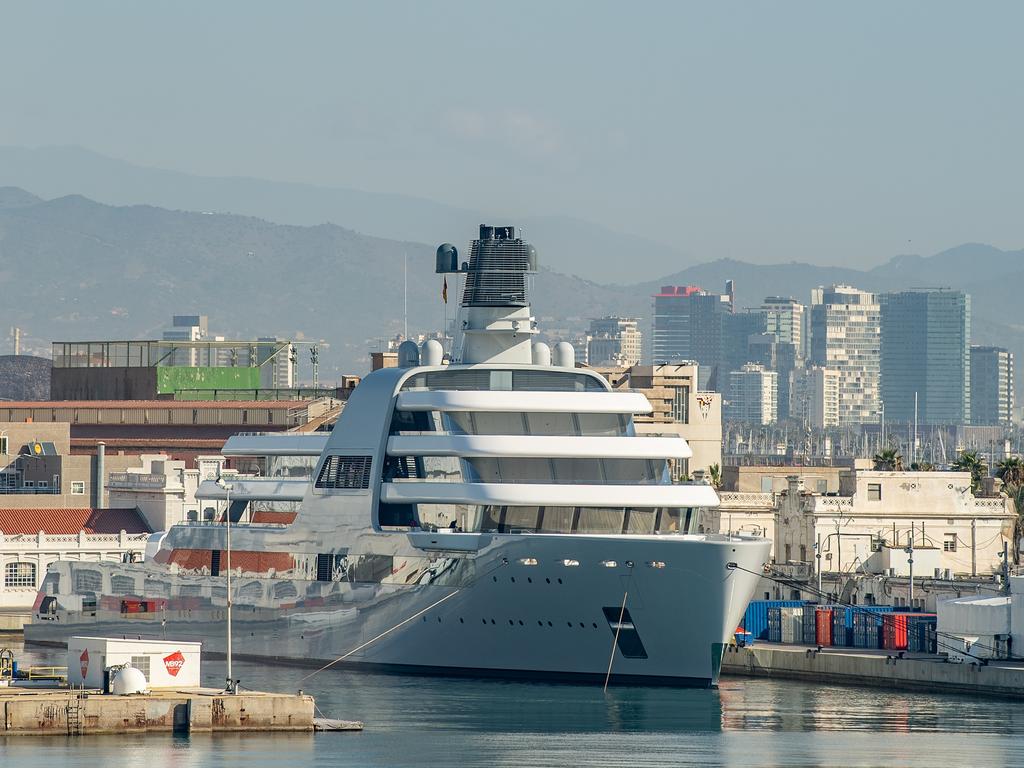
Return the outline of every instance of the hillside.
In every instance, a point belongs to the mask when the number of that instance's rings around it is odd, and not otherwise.
[[[396,240],[437,244],[463,237],[482,223],[504,224],[512,216],[539,250],[546,255],[546,266],[563,273],[586,274],[598,282],[629,282],[670,272],[691,261],[677,248],[639,236],[617,232],[599,224],[557,215],[528,217],[505,211],[469,210],[409,196],[236,177],[208,177],[139,166],[78,147],[0,147],[0,185],[21,187],[48,198],[79,194],[110,205],[146,204],[171,209],[243,214],[281,223],[305,226],[332,223],[368,235]],[[633,254],[644,254],[640,261]]]
[[[0,188],[0,285],[6,298],[0,320],[5,328],[17,324],[38,339],[155,338],[174,313],[208,313],[212,330],[236,338],[266,335],[327,340],[322,369],[325,380],[344,372],[362,372],[367,368],[367,350],[403,329],[403,266],[407,257],[409,326],[413,332],[440,329],[446,313],[440,298],[441,280],[433,273],[435,245],[371,237],[331,224],[308,226],[276,224],[255,217],[170,210],[149,206],[111,207],[75,194],[45,202],[20,189]],[[555,270],[545,249],[539,248],[542,273],[535,281],[534,307],[543,329],[582,328],[587,318],[608,314],[640,316],[645,333],[650,329],[651,295],[663,284],[695,284],[719,292],[728,278],[736,281],[739,306],[756,306],[765,295],[791,295],[806,303],[811,287],[840,281],[876,292],[929,284],[965,289],[972,294],[975,342],[1003,344],[1024,357],[1024,327],[1015,320],[1016,288],[1024,278],[1024,253],[969,243],[929,257],[900,256],[870,271],[800,264],[754,265],[729,259],[698,265],[653,281],[624,286],[604,285]],[[464,249],[476,225],[451,233],[448,238]],[[449,317],[453,317],[457,300],[456,284],[450,284]]]
[[[0,209],[0,286],[6,298],[0,322],[27,328],[34,337],[58,340],[156,338],[174,313],[207,313],[213,330],[238,339],[273,334],[285,337],[327,340],[322,369],[324,377],[366,370],[368,348],[403,329],[403,268],[407,256],[409,324],[411,331],[440,329],[444,316],[440,278],[434,274],[434,246],[369,237],[332,225],[304,227],[275,224],[253,217],[173,211],[147,206],[111,207],[77,195]],[[536,291],[536,311],[552,325],[562,325],[565,318],[588,317],[596,306],[624,313],[638,309],[625,292],[547,270]],[[19,199],[16,190],[0,190],[0,199]],[[454,317],[455,285],[451,286],[449,312]],[[474,229],[456,233],[468,241]]]

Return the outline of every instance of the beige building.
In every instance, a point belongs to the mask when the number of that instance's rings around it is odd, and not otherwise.
[[[42,422],[30,420],[0,422],[0,508],[18,509],[45,508],[104,507],[103,482],[97,483],[97,474],[100,470],[100,461],[96,455],[71,454],[70,422]],[[103,472],[120,471],[139,464],[138,456],[106,453],[103,460]]]
[[[838,426],[840,421],[840,377],[837,369],[819,366],[810,366],[794,372],[794,383],[792,401],[792,413],[794,417],[805,422],[808,426],[819,429]]]
[[[184,522],[205,520],[211,517],[196,499],[195,495],[201,480],[216,478],[231,471],[224,472],[225,459],[221,456],[199,456],[195,468],[186,468],[186,463],[163,454],[142,455],[140,467],[110,474],[108,484],[110,503],[114,507],[137,508],[153,531],[165,531],[171,526]]]
[[[619,366],[626,367],[639,364],[642,353],[642,338],[637,319],[610,316],[591,320],[586,349],[587,363],[592,366]]]
[[[824,495],[808,490],[797,474],[791,475],[786,490],[766,492],[722,492],[717,529],[752,532],[758,527],[773,539],[773,558],[776,563],[803,566],[805,570],[848,574],[900,574],[909,555],[903,552],[913,539],[914,550],[921,550],[916,577],[956,576],[986,576],[1000,571],[1004,543],[1011,546],[1016,514],[1012,500],[994,490],[982,496],[972,494],[968,472],[880,472],[868,470],[847,470],[841,474],[839,494]]]
[[[694,454],[688,461],[677,463],[673,469],[674,477],[681,478],[701,471],[707,472],[712,465],[722,466],[722,402],[720,393],[698,391],[698,365],[693,363],[622,367],[595,367],[594,369],[606,377],[614,388],[642,392],[653,405],[653,414],[635,416],[637,435],[679,435],[687,441]]]

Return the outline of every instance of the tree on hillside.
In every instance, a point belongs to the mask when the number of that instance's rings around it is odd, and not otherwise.
[[[902,455],[895,448],[886,448],[873,456],[874,470],[879,471],[904,471],[905,468]]]

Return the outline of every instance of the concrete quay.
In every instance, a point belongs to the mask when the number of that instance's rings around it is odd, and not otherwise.
[[[11,687],[0,689],[0,735],[86,735],[120,733],[177,732],[314,731],[314,701],[312,696],[245,691],[233,695],[214,689],[163,690],[144,694],[115,696],[88,689],[36,689]]]
[[[904,653],[904,658],[898,658],[899,651],[884,652],[842,648],[825,648],[820,651],[814,647],[770,644],[757,644],[746,647],[728,646],[724,655],[721,675],[780,678],[925,692],[964,694],[1016,699],[1024,699],[1024,664],[994,661],[986,665],[947,662],[943,656]]]

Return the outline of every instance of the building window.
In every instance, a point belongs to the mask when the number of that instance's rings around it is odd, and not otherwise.
[[[8,435],[0,435],[0,454],[4,455],[8,454]]]
[[[957,552],[957,537],[955,533],[946,533],[944,537],[943,546],[943,552]]]
[[[785,546],[785,561],[790,563],[791,559],[791,545],[787,543]]]
[[[867,497],[868,501],[881,501],[881,484],[869,483],[867,487]]]
[[[12,562],[5,565],[5,574],[4,583],[5,587],[36,587],[36,564],[28,562]]]
[[[72,495],[85,495],[85,481],[71,481],[71,491]]]

